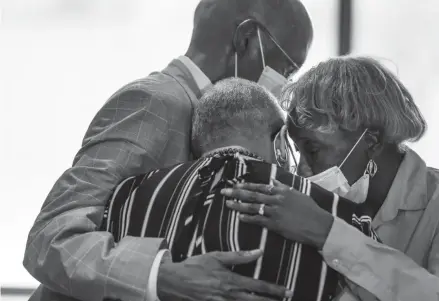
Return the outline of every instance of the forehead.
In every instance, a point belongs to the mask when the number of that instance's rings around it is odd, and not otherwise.
[[[305,128],[301,128],[296,126],[290,122],[288,125],[288,132],[291,138],[297,143],[309,142],[318,143],[318,144],[328,146],[343,147],[344,144],[346,144],[347,140],[343,132],[339,130],[335,130],[334,132],[330,133],[324,133],[314,130],[307,129]]]

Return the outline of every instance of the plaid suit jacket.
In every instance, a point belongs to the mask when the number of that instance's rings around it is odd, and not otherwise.
[[[150,267],[155,256],[162,244],[162,238],[141,238],[127,237],[116,244],[111,234],[107,232],[97,231],[102,221],[105,206],[115,187],[125,178],[188,160],[190,155],[190,138],[192,103],[197,101],[201,93],[189,70],[181,61],[174,60],[161,72],[153,73],[149,76],[131,83],[122,88],[111,97],[93,119],[84,138],[81,148],[74,159],[73,166],[64,172],[52,188],[29,234],[24,259],[24,267],[42,284],[30,300],[40,300],[49,301],[78,299],[89,301],[100,301],[106,298],[136,301],[145,300],[145,294]]]

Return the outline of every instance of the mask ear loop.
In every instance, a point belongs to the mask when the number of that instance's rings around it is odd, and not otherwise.
[[[235,78],[239,77],[238,76],[238,54],[235,50]]]
[[[295,171],[293,172],[296,172],[298,167],[298,163],[296,158],[294,154],[296,154],[295,153],[292,146],[289,142],[288,137],[289,139],[288,129],[287,125],[284,125],[285,131],[285,139],[288,143],[287,142],[287,146],[292,157],[295,165]],[[289,113],[287,113],[287,118],[292,120],[292,119]],[[297,151],[297,146],[295,145],[296,153]],[[290,98],[292,98],[292,95],[290,95]]]
[[[351,154],[355,149],[358,144],[359,144],[361,140],[364,136],[367,133],[368,129],[365,129],[365,130],[351,149],[345,158],[339,166],[340,169],[342,166]]]
[[[295,165],[295,169],[297,169],[298,164],[293,152],[290,142],[289,144],[287,133],[286,126],[283,126],[280,131],[276,134],[273,145],[275,154],[276,160],[279,166],[283,166],[284,164],[281,163],[281,161],[287,163],[289,154],[290,154],[293,159]],[[284,147],[284,151],[286,156],[287,157],[283,158],[280,151],[276,146],[276,141],[278,141],[282,144],[284,144],[279,147]],[[291,166],[286,167],[289,168],[291,171]],[[280,157],[280,162],[279,160]]]
[[[244,25],[248,23],[255,23],[257,26],[257,31],[259,39],[260,45],[261,53],[263,53],[262,41],[260,33],[261,28],[264,32],[269,38],[277,47],[284,55],[288,60],[296,69],[297,70],[299,70],[299,66],[296,63],[280,45],[278,42],[265,26],[258,21],[254,19],[250,18],[243,21],[238,25],[233,38],[233,42],[236,50],[237,37],[237,33],[239,28]],[[263,54],[262,56],[263,64],[265,69],[265,58]],[[235,66],[237,61],[235,57]],[[235,68],[235,72],[237,70],[236,66]]]
[[[239,24],[237,29],[247,23],[252,22],[256,22],[257,24],[257,30],[258,38],[262,60],[263,67],[264,69],[266,65],[265,63],[265,59],[263,47],[260,30],[259,25],[259,23],[252,19],[247,19]],[[238,54],[236,50],[235,51],[235,77],[238,77]],[[236,43],[237,33],[237,31],[235,31],[234,39],[234,43]],[[272,38],[271,35],[270,38]]]
[[[258,39],[259,41],[260,51],[262,59],[263,68],[265,68],[266,67],[265,60],[264,52],[263,47],[261,36],[260,30],[258,26],[257,28]]]
[[[298,166],[297,160],[293,151],[291,144],[288,141],[287,144],[288,150],[291,155],[292,159],[293,157],[294,165],[294,170],[290,165],[290,171],[291,169],[293,173],[296,173]]]
[[[273,147],[276,161],[278,165],[278,166],[282,166],[283,164],[279,161],[279,157],[281,157],[280,151],[279,150],[276,146],[277,141],[278,142],[280,134],[280,130],[276,135],[273,141]],[[282,158],[281,159],[282,161]]]
[[[289,153],[290,153],[296,167],[296,169],[298,165],[296,157],[295,157],[293,149],[291,145],[288,140],[288,134],[286,130],[285,131],[285,139]]]

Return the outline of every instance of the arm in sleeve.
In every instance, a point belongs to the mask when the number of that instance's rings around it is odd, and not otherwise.
[[[118,183],[123,179],[159,167],[159,158],[168,140],[168,127],[166,107],[163,101],[150,94],[143,82],[139,81],[125,87],[112,96],[94,118],[85,136],[82,147],[75,158],[73,166],[61,175],[49,194],[29,234],[23,264],[32,276],[53,291],[82,300],[101,301],[104,297],[136,301],[145,299],[150,268],[157,253],[163,244],[163,239],[126,237],[116,244],[112,235],[108,232],[98,231],[102,221],[106,203]]]
[[[371,218],[368,216],[363,214],[362,208],[355,203],[345,198],[341,197],[336,194],[329,192],[318,186],[314,184],[312,184],[311,196],[318,206],[328,212],[353,226],[366,236],[371,237],[375,240],[380,241],[374,230],[372,229],[371,222]]]
[[[437,301],[439,297],[439,237],[437,233],[433,243],[429,255],[428,270],[421,267],[402,252],[378,242],[364,235],[358,235],[358,230],[336,217],[322,252],[324,259],[328,265],[346,277],[353,292],[362,300],[375,300],[373,296],[382,301],[411,301],[415,300],[424,301]]]

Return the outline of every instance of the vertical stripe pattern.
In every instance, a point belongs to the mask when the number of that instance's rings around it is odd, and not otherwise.
[[[259,248],[264,250],[264,255],[256,262],[232,267],[233,271],[242,275],[282,285],[293,291],[295,296],[284,301],[328,301],[334,296],[337,284],[337,273],[326,265],[317,250],[309,246],[285,239],[278,234],[261,227],[239,222],[238,213],[225,207],[225,198],[219,193],[222,188],[233,187],[236,183],[247,182],[270,184],[274,178],[313,198],[319,206],[336,216],[347,221],[367,235],[378,239],[370,226],[371,218],[359,210],[356,204],[325,190],[303,178],[292,174],[274,165],[252,159],[236,154],[235,156],[206,158],[154,171],[147,174],[125,180],[118,186],[109,202],[105,215],[104,229],[113,233],[116,241],[127,235],[166,238],[175,261],[181,261],[188,257],[213,251],[230,251],[249,250]]]

